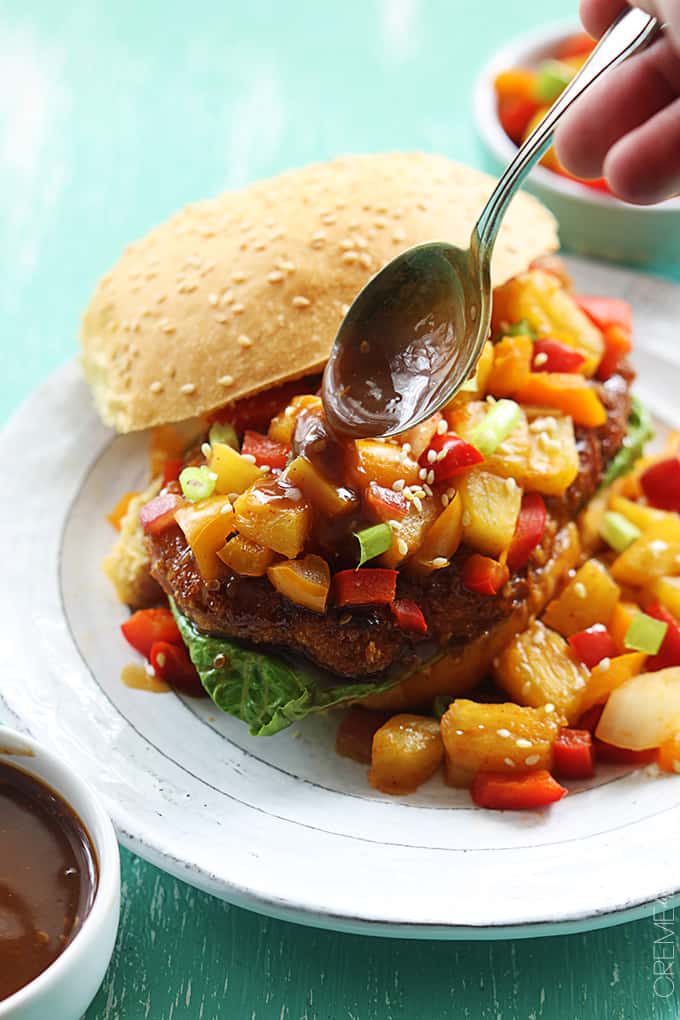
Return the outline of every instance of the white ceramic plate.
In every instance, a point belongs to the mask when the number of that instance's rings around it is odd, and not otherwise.
[[[575,784],[569,797],[546,813],[499,813],[476,810],[465,792],[453,791],[434,778],[414,796],[396,800],[368,788],[365,767],[334,755],[335,717],[318,717],[273,738],[251,738],[242,724],[218,713],[211,703],[127,689],[118,678],[132,655],[117,632],[125,614],[98,567],[114,536],[104,517],[123,491],[141,486],[146,474],[147,440],[143,435],[116,439],[98,421],[75,365],[58,373],[27,402],[0,438],[6,492],[0,508],[3,561],[0,697],[11,715],[37,738],[50,744],[98,789],[113,817],[123,844],[160,867],[211,893],[265,913],[330,928],[397,936],[487,938],[585,929],[641,915],[680,890],[677,832],[680,825],[680,778],[608,768],[591,784]],[[637,363],[641,373],[639,391],[664,423],[680,425],[680,352],[677,341],[680,287],[626,271],[574,260],[571,265],[580,289],[630,299],[637,315]]]

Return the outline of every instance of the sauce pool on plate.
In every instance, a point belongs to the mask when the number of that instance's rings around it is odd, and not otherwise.
[[[95,854],[84,826],[69,806],[54,792],[31,775],[0,761],[0,1002],[17,992],[49,967],[72,939],[91,907],[97,887],[97,866]]]

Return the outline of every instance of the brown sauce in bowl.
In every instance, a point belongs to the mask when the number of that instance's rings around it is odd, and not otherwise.
[[[84,825],[64,800],[38,780],[17,768],[0,761],[0,1002],[20,990],[49,967],[73,938],[92,905],[98,881],[96,856]]]

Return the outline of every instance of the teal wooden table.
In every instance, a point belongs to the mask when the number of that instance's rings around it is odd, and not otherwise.
[[[296,165],[343,152],[414,148],[440,151],[474,164],[482,161],[470,115],[470,89],[479,64],[512,33],[571,14],[576,2],[432,0],[309,0],[189,3],[82,0],[63,5],[45,0],[4,0],[0,6],[0,346],[0,420],[4,420],[35,385],[75,352],[78,318],[98,276],[115,260],[124,244],[188,201]],[[679,944],[650,919],[591,934],[544,940],[435,944],[341,936],[263,919],[198,893],[124,852],[122,925],[114,962],[87,1020],[232,1020],[400,1020],[468,1017],[477,1020],[605,1020],[609,1018],[675,1018],[679,1013],[680,960],[666,959],[673,980],[658,980],[662,956],[678,954]]]

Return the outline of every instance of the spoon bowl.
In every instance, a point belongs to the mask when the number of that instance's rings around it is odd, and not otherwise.
[[[462,386],[475,367],[488,335],[491,306],[491,256],[505,211],[529,171],[551,144],[556,124],[578,96],[603,73],[650,43],[660,29],[659,21],[638,9],[629,9],[618,17],[543,119],[518,150],[492,192],[472,232],[468,251],[442,242],[424,244],[403,252],[367,283],[353,303],[338,331],[324,375],[321,395],[331,429],[354,438],[392,436],[408,430],[444,406]]]

